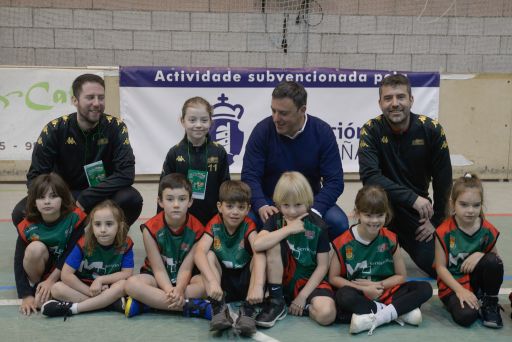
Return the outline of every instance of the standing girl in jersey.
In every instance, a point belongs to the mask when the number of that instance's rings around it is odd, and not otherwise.
[[[194,97],[187,100],[184,104],[180,121],[185,130],[185,136],[179,143],[170,149],[164,162],[160,180],[166,175],[172,173],[180,173],[186,176],[192,185],[192,196],[194,200],[189,212],[195,216],[205,226],[217,212],[218,195],[220,186],[225,180],[230,179],[227,153],[221,145],[212,140],[208,133],[212,123],[213,108],[203,97]],[[158,213],[163,209],[158,206]]]
[[[53,298],[57,299],[46,302],[41,309],[43,314],[49,316],[68,316],[74,314],[107,308],[115,311],[124,312],[124,290],[125,280],[132,275],[134,265],[133,248],[133,242],[127,235],[128,227],[125,221],[123,212],[112,200],[107,200],[94,207],[90,214],[85,234],[79,241],[67,258],[61,274],[62,281],[54,284],[51,290]]]
[[[436,230],[435,263],[438,279],[439,296],[451,314],[455,322],[463,326],[469,326],[480,317],[484,326],[500,329],[503,325],[497,296],[503,280],[504,269],[502,261],[497,253],[496,244],[499,233],[493,225],[485,219],[482,208],[483,202],[483,185],[477,176],[468,173],[454,181],[450,202],[452,215],[441,224]]]
[[[332,260],[329,275],[329,280],[332,285],[337,288],[336,299],[338,314],[342,321],[347,320],[351,317],[350,333],[358,333],[366,330],[370,336],[376,327],[395,320],[400,324],[407,323],[413,325],[420,325],[422,318],[419,306],[432,297],[432,288],[428,282],[418,281],[406,282],[406,269],[400,251],[396,235],[383,226],[391,219],[390,207],[385,191],[379,187],[373,186],[366,186],[358,191],[355,202],[355,215],[359,222],[333,241],[336,255]]]
[[[29,188],[26,209],[27,217],[17,225],[19,235],[16,245],[14,263],[16,284],[18,295],[23,300],[19,311],[26,316],[37,310],[45,302],[50,298],[51,288],[60,278],[62,264],[66,255],[83,231],[82,223],[87,215],[76,206],[72,196],[66,184],[58,174],[51,173],[40,175],[34,179]]]

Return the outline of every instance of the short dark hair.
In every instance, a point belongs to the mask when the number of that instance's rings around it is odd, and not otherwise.
[[[58,174],[53,172],[48,174],[42,174],[36,177],[29,186],[26,207],[26,218],[32,222],[40,222],[43,220],[41,214],[38,210],[36,204],[36,200],[44,195],[48,188],[50,188],[62,199],[60,211],[61,216],[66,215],[74,210],[75,206],[75,202],[67,184]]]
[[[164,190],[168,188],[171,189],[180,189],[182,188],[186,190],[189,195],[190,199],[192,195],[192,187],[190,182],[183,174],[177,173],[166,174],[160,181],[159,184],[158,193],[158,197],[162,200],[162,195]]]
[[[219,202],[228,202],[235,203],[233,202],[245,203],[250,204],[251,194],[251,190],[249,186],[245,183],[239,180],[227,180],[222,183],[219,190]]]
[[[104,80],[100,76],[93,74],[82,74],[75,79],[72,84],[72,88],[73,96],[78,99],[79,96],[82,89],[83,84],[88,83],[96,83],[100,84],[105,90],[105,84]]]
[[[290,98],[298,109],[307,104],[307,93],[303,85],[299,83],[292,81],[285,81],[278,84],[274,89],[272,93],[272,98],[282,99],[283,98]]]
[[[410,98],[411,94],[412,95],[411,89],[411,85],[409,80],[405,75],[401,74],[393,74],[395,75],[390,75],[386,77],[382,80],[380,85],[379,88],[379,98],[381,97],[382,93],[382,89],[384,86],[388,86],[395,87],[401,85],[405,85]]]

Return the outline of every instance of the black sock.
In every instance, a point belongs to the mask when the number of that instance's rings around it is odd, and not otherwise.
[[[283,298],[283,289],[282,284],[270,284],[269,282],[268,287],[269,295],[271,298],[275,298],[279,299]]]

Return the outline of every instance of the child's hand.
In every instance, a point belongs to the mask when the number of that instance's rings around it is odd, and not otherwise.
[[[383,294],[384,290],[384,286],[379,282],[373,282],[369,280],[357,280],[353,283],[363,286],[362,290],[366,297],[367,297],[373,300],[374,299],[378,298]]]
[[[55,282],[50,279],[41,282],[37,285],[35,299],[35,303],[36,307],[39,307],[51,298],[51,288]]]
[[[90,286],[89,290],[91,297],[97,296],[98,295],[102,292],[103,288],[103,285],[100,277],[97,277]]]
[[[262,303],[264,294],[263,292],[263,288],[260,286],[253,286],[249,288],[246,300],[250,304],[257,304]]]
[[[458,292],[455,293],[460,301],[460,304],[463,309],[464,307],[464,303],[466,303],[471,308],[475,310],[479,310],[479,303],[477,298],[474,293],[464,288]]]
[[[184,291],[180,289],[177,287],[173,287],[167,294],[166,292],[167,298],[168,308],[171,309],[178,309],[183,307],[185,301],[184,296]]]
[[[469,256],[465,259],[461,266],[461,271],[464,273],[472,273],[478,263],[485,254],[480,252],[474,252]]]
[[[302,316],[303,312],[306,302],[306,298],[304,297],[299,293],[299,295],[294,299],[290,305],[289,309],[289,313],[296,316]]]
[[[303,218],[309,214],[305,213],[295,219],[287,221],[286,229],[291,233],[289,234],[294,234],[301,233],[305,231],[304,224],[303,220],[302,222],[302,218]]]
[[[207,282],[206,287],[207,295],[213,299],[219,301],[221,301],[223,297],[223,291],[218,282],[214,281],[212,282]]]
[[[36,314],[37,313],[37,309],[35,301],[35,298],[32,296],[28,296],[23,298],[19,310],[21,314],[28,316],[32,313]]]

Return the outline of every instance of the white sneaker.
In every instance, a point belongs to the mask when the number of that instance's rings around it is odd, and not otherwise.
[[[422,316],[421,312],[419,308],[417,308],[413,310],[400,316],[396,319],[396,322],[403,326],[404,324],[405,323],[410,325],[419,326],[422,322]]]
[[[361,315],[353,314],[351,320],[350,328],[349,332],[352,334],[356,334],[368,330],[368,335],[373,335],[373,330],[377,327],[376,322],[376,318],[375,314],[371,313],[369,314],[363,314]]]

